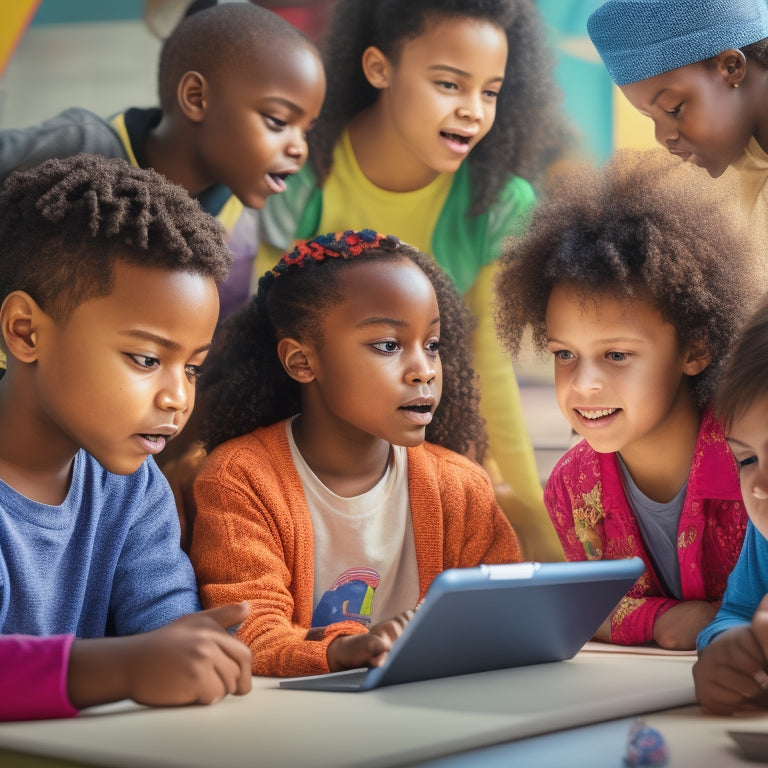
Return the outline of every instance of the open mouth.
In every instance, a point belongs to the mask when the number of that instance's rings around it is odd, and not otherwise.
[[[422,405],[416,405],[402,406],[402,409],[417,413],[427,413],[431,412],[431,406],[426,404]]]
[[[465,136],[460,134],[441,131],[441,135],[449,141],[453,143],[462,144],[460,145],[468,146],[471,140],[471,136]]]
[[[272,193],[278,194],[284,191],[287,187],[286,180],[290,174],[288,173],[274,173],[268,172],[266,175],[268,185]]]
[[[596,420],[612,415],[617,412],[618,409],[614,408],[610,408],[595,410],[584,410],[577,408],[575,410],[584,418],[590,420]]]

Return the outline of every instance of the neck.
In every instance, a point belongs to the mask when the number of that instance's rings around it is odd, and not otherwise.
[[[32,382],[15,381],[20,377],[8,370],[0,382],[0,479],[19,493],[35,501],[51,505],[61,505],[67,494],[71,479],[72,465],[78,448],[70,439],[54,426],[50,419],[38,409]]]
[[[375,104],[357,114],[348,125],[349,136],[354,154],[361,171],[370,182],[381,189],[394,192],[408,192],[423,188],[436,179],[440,174],[425,164],[404,144],[388,118],[385,99],[381,96]]]
[[[194,124],[181,126],[175,118],[164,115],[157,126],[148,133],[144,150],[149,167],[163,174],[171,181],[182,186],[193,196],[198,195],[214,183],[203,174],[197,162],[192,133],[195,128]]]
[[[689,391],[687,381],[683,380],[678,395],[667,416],[655,429],[641,440],[621,451],[621,456],[635,484],[649,498],[660,503],[671,501],[680,490],[688,479],[701,423],[701,413],[694,403]]]
[[[356,431],[342,428],[337,425],[321,425],[301,414],[292,422],[293,437],[302,456],[312,470],[329,490],[341,497],[352,497],[367,492],[381,479],[388,465],[391,447],[388,442]]]

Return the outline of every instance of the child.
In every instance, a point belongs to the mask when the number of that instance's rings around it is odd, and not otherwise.
[[[504,506],[528,559],[562,560],[562,552],[545,512],[534,455],[523,417],[518,387],[510,360],[498,347],[490,310],[493,276],[504,236],[521,232],[535,199],[531,182],[538,182],[550,156],[561,140],[561,119],[554,107],[557,92],[537,10],[529,0],[342,0],[334,6],[329,24],[325,62],[330,90],[310,138],[310,165],[290,180],[286,194],[270,201],[263,211],[262,243],[257,274],[261,275],[296,238],[310,238],[318,233],[366,227],[395,234],[436,259],[453,280],[478,323],[472,345],[482,393],[481,409],[488,425],[491,454],[507,492]]]
[[[554,468],[545,489],[545,503],[569,560],[643,557],[648,572],[636,583],[596,635],[599,640],[632,645],[653,641],[667,649],[694,649],[697,632],[713,618],[747,526],[736,475],[722,431],[708,404],[731,341],[760,286],[752,257],[718,200],[699,196],[694,172],[669,160],[664,153],[620,153],[601,173],[591,169],[562,180],[535,214],[527,237],[507,244],[499,280],[498,329],[502,340],[514,353],[527,326],[531,326],[536,345],[554,356],[556,397],[562,413],[583,440],[566,453]]]
[[[159,108],[131,108],[108,121],[84,109],[72,108],[37,126],[0,132],[0,180],[17,167],[27,168],[49,157],[66,157],[82,151],[123,158],[140,167],[153,168],[183,187],[226,226],[228,243],[237,257],[228,281],[221,289],[222,316],[245,301],[256,242],[252,210],[262,208],[269,196],[283,192],[286,178],[300,169],[307,157],[305,133],[318,114],[325,92],[325,75],[316,48],[302,33],[270,11],[249,3],[229,3],[198,12],[182,21],[164,43],[159,62]]]
[[[195,380],[209,346],[218,315],[217,283],[224,279],[231,260],[217,224],[180,188],[151,171],[133,169],[123,160],[81,155],[64,160],[52,160],[8,178],[0,195],[0,328],[8,362],[0,393],[0,720],[58,717],[76,714],[79,708],[129,697],[143,704],[164,705],[213,702],[226,694],[250,690],[249,651],[224,630],[245,618],[245,605],[230,605],[189,616],[200,608],[193,571],[179,544],[179,527],[171,491],[151,458],[182,429],[193,406]]]
[[[731,355],[716,400],[716,411],[723,424],[737,466],[745,506],[750,517],[742,551],[728,582],[722,605],[714,621],[703,630],[698,638],[699,659],[693,669],[697,697],[701,704],[717,714],[729,714],[755,705],[768,706],[768,553],[766,506],[768,487],[766,483],[766,425],[768,421],[768,392],[766,388],[765,367],[768,356],[768,303],[765,299],[740,335]]]
[[[495,500],[492,485],[480,466],[455,452],[473,451],[482,459],[485,443],[467,341],[468,317],[450,281],[430,258],[396,239],[367,230],[320,236],[296,247],[261,279],[255,301],[228,319],[201,384],[207,408],[204,428],[209,453],[194,484],[197,511],[190,554],[206,606],[248,599],[251,611],[237,633],[253,650],[253,673],[264,675],[312,674],[379,664],[434,577],[445,568],[521,560],[517,539]]]
[[[654,121],[657,141],[672,154],[701,167],[717,178],[730,166],[735,170],[743,206],[749,215],[756,242],[764,246],[768,239],[768,110],[764,109],[768,96],[768,4],[763,0],[609,0],[589,16],[588,31],[610,74],[634,107]]]

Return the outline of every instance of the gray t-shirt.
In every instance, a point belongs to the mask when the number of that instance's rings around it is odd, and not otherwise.
[[[683,600],[677,545],[678,530],[680,518],[687,488],[687,481],[671,501],[663,503],[657,502],[647,497],[636,485],[630,475],[628,470],[619,454],[618,458],[628,501],[634,513],[650,558],[665,590],[670,597],[679,600]]]

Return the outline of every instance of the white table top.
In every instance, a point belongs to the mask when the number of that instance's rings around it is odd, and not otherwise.
[[[230,697],[214,706],[147,709],[125,702],[94,708],[71,720],[0,724],[0,749],[118,768],[149,765],[185,768],[229,766],[340,768],[365,764],[367,768],[404,765],[484,746],[622,717],[693,704],[692,656],[647,656],[583,651],[570,661],[401,685],[364,693],[328,693],[279,689],[274,678],[254,678],[254,690],[246,697]]]

